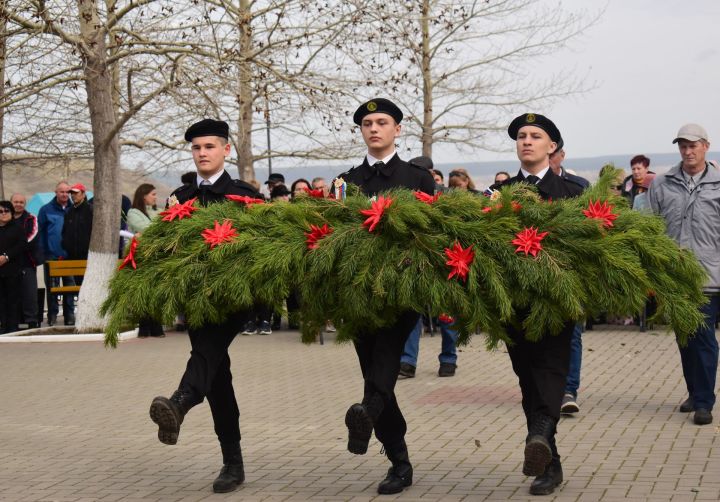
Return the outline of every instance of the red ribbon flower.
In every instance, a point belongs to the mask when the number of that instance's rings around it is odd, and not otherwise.
[[[530,254],[535,257],[539,251],[543,249],[540,241],[549,233],[547,232],[538,233],[538,229],[534,227],[526,228],[523,231],[516,234],[516,238],[512,242],[516,247],[516,253],[521,251],[525,252],[526,256]]]
[[[457,275],[461,280],[466,280],[470,265],[474,258],[474,252],[472,249],[472,245],[465,249],[457,242],[455,242],[452,249],[446,247],[444,251],[448,259],[445,263],[452,269],[447,278],[448,280]]]
[[[448,324],[454,323],[456,321],[453,317],[443,313],[438,316],[438,320],[441,322]]]
[[[326,223],[321,227],[310,224],[310,231],[305,233],[307,246],[308,249],[317,249],[319,240],[332,233],[333,229],[329,227]]]
[[[309,196],[313,198],[325,198],[324,192],[323,189],[314,189],[304,188],[305,193]]]
[[[206,229],[202,231],[202,235],[206,243],[210,244],[211,249],[222,243],[232,241],[238,234],[236,230],[232,227],[232,223],[230,220],[226,220],[220,225],[217,220],[214,220],[214,229]]]
[[[232,201],[245,204],[247,206],[254,204],[263,204],[266,202],[262,199],[249,197],[250,196],[242,196],[230,194],[224,196]]]
[[[607,201],[600,203],[600,199],[595,202],[591,200],[589,202],[588,209],[583,210],[583,214],[588,218],[598,219],[601,220],[604,227],[613,227],[612,221],[616,219],[618,215],[612,212],[613,206],[608,205]]]
[[[170,207],[166,210],[161,212],[160,215],[163,216],[162,221],[171,221],[176,218],[180,220],[186,217],[190,218],[192,213],[200,208],[192,206],[197,199],[196,197],[183,203],[179,203],[174,205]]]
[[[359,211],[364,215],[369,217],[364,221],[363,226],[369,226],[369,232],[372,232],[380,221],[385,210],[393,203],[393,199],[382,196],[377,196],[377,200],[372,202],[371,209]]]
[[[437,201],[440,196],[440,193],[431,196],[421,191],[415,191],[414,194],[415,198],[420,201],[430,205]]]
[[[130,244],[128,253],[119,267],[118,270],[122,270],[126,265],[130,264],[133,269],[137,269],[136,263],[134,259],[134,255],[138,245],[138,242],[135,236],[133,236]]]

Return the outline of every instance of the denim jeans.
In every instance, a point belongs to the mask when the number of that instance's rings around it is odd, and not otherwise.
[[[445,363],[456,364],[457,359],[456,346],[458,335],[457,331],[452,329],[454,322],[447,322],[438,320],[438,324],[440,328],[442,341],[441,344],[441,352],[438,357],[440,363]],[[423,325],[421,317],[411,332],[405,345],[403,353],[401,357],[401,362],[410,364],[415,367],[417,366],[417,360],[419,352],[419,343]]]
[[[565,394],[571,394],[576,400],[578,391],[580,384],[580,375],[582,359],[582,333],[583,323],[577,323],[574,328],[571,338],[570,345],[570,358],[567,378],[566,379],[566,383]]]
[[[715,402],[715,387],[718,362],[718,343],[715,332],[715,324],[720,306],[720,295],[709,296],[710,302],[700,309],[705,318],[705,324],[698,329],[692,338],[690,338],[686,347],[679,347],[683,372],[689,395],[693,399],[694,409],[701,409],[712,410]]]

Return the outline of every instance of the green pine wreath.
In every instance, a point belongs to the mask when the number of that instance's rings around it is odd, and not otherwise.
[[[177,313],[182,313],[191,327],[221,322],[230,315],[261,303],[280,311],[284,300],[295,290],[300,296],[304,341],[311,341],[329,319],[338,327],[338,340],[350,340],[359,332],[391,324],[399,313],[408,310],[454,316],[463,342],[478,329],[484,333],[490,346],[507,339],[507,324],[522,324],[530,340],[558,332],[566,320],[578,320],[603,313],[625,315],[640,312],[650,294],[656,296],[658,308],[651,321],[669,324],[682,344],[704,320],[697,309],[706,301],[701,289],[707,276],[695,257],[666,236],[662,218],[630,209],[623,198],[608,194],[616,173],[609,172],[577,198],[545,202],[531,186],[520,184],[504,187],[493,199],[455,190],[432,198],[403,189],[387,191],[373,202],[351,186],[346,201],[300,196],[292,202],[256,203],[247,199],[213,204],[204,209],[193,203],[173,207],[163,218],[185,211],[186,216],[152,223],[133,246],[124,267],[115,274],[102,313],[109,316],[105,343],[116,347],[119,327],[150,317],[171,325]]]

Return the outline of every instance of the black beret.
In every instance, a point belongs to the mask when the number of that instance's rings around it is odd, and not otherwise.
[[[268,176],[268,180],[264,184],[275,183],[285,183],[285,179],[283,175],[280,173],[272,173]]]
[[[221,137],[227,140],[229,137],[229,127],[227,123],[223,121],[219,121],[211,119],[204,119],[191,125],[185,132],[184,139],[189,142],[195,137],[212,136],[216,136]]]
[[[362,104],[355,112],[353,118],[354,123],[361,126],[362,119],[367,115],[374,113],[384,113],[389,115],[399,124],[403,118],[403,112],[391,101],[384,98],[376,98]]]
[[[517,140],[517,137],[519,129],[528,125],[537,127],[545,131],[553,142],[559,143],[562,139],[560,132],[553,122],[543,115],[531,113],[526,113],[515,118],[510,124],[508,128],[508,134],[513,140]]]
[[[434,168],[433,162],[431,158],[426,156],[419,156],[410,160],[409,163],[413,164],[420,167],[430,170]]]

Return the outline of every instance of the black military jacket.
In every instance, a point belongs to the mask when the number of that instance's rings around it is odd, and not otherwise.
[[[540,182],[536,184],[538,190],[540,195],[544,200],[553,199],[559,199],[575,197],[581,194],[584,188],[574,180],[558,176],[553,173],[552,169],[548,169],[545,175]],[[497,189],[503,186],[516,183],[525,182],[525,178],[520,170],[517,175],[501,183],[491,186],[492,189]]]
[[[170,197],[175,196],[180,203],[184,202],[196,196],[201,205],[206,206],[210,203],[226,201],[225,195],[229,194],[234,195],[247,196],[255,198],[263,198],[263,196],[251,185],[241,180],[233,180],[225,170],[220,178],[212,185],[205,187],[198,187],[196,183],[186,184],[174,190]]]
[[[340,175],[348,184],[352,183],[361,187],[363,193],[369,196],[373,196],[380,192],[393,188],[405,188],[421,191],[433,196],[435,189],[435,183],[433,177],[427,169],[402,161],[396,153],[387,164],[378,169],[369,165],[366,158],[360,166],[355,167]]]

